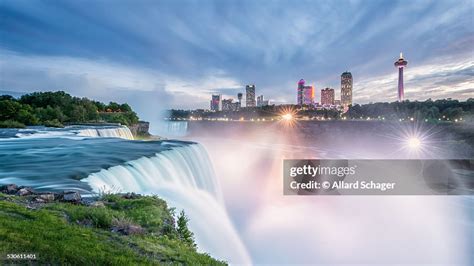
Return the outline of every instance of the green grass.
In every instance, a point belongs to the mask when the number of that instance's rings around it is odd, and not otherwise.
[[[33,253],[37,254],[39,264],[98,265],[146,265],[179,264],[222,265],[226,263],[218,261],[206,254],[199,253],[193,248],[188,246],[177,237],[174,225],[173,211],[167,207],[167,203],[157,197],[146,196],[135,199],[125,199],[117,195],[107,195],[102,198],[106,207],[93,207],[56,202],[44,205],[39,209],[34,210],[26,208],[24,198],[0,194],[0,254],[19,253]],[[133,235],[124,235],[110,231],[116,219],[121,219],[142,227],[146,233]],[[86,225],[82,225],[84,220],[91,221]]]

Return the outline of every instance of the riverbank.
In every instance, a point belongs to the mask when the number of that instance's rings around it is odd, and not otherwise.
[[[225,263],[214,259],[207,254],[198,253],[189,237],[190,231],[181,223],[176,221],[174,210],[169,208],[166,202],[156,196],[144,196],[132,193],[122,194],[106,194],[91,198],[82,198],[78,192],[64,192],[60,193],[36,192],[26,187],[18,187],[14,184],[1,186],[0,191],[0,253],[4,259],[18,257],[17,254],[29,255],[29,259],[39,264],[55,264],[82,265],[93,264],[132,265],[191,264],[210,265],[225,265]],[[17,263],[18,259],[5,260]]]

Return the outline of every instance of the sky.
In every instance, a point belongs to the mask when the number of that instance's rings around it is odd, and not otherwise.
[[[77,1],[48,1],[0,0],[0,91],[15,93],[52,90],[64,90],[76,96],[84,96],[108,102],[112,100],[128,102],[146,119],[160,110],[168,108],[208,108],[211,93],[221,93],[226,98],[236,98],[236,92],[244,92],[245,84],[256,84],[257,95],[262,94],[276,104],[296,102],[296,83],[302,78],[316,87],[316,101],[320,101],[320,89],[327,87],[335,88],[337,98],[340,90],[340,74],[345,71],[352,72],[354,79],[354,103],[361,103],[397,100],[397,70],[393,65],[402,51],[408,63],[405,73],[405,97],[410,100],[447,98],[466,99],[474,96],[474,1],[454,1],[450,0],[430,1],[419,0],[413,1],[317,1],[290,0],[284,1],[227,1],[191,1],[185,0],[163,1],[140,0],[136,1],[87,0]]]

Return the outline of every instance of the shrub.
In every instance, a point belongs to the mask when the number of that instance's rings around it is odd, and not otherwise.
[[[47,127],[64,127],[58,119],[54,119],[52,120],[48,120],[43,122],[43,125]]]
[[[0,121],[0,128],[25,128],[25,125],[19,122],[12,120],[6,120],[4,121]]]

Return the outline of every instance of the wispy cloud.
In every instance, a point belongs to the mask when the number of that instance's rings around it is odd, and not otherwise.
[[[202,108],[202,102],[208,102],[208,89],[218,84],[228,88],[236,87],[240,84],[221,71],[215,71],[215,75],[201,77],[197,79],[183,79],[177,76],[160,73],[150,68],[132,66],[110,62],[106,60],[97,60],[60,56],[31,56],[3,50],[0,53],[1,84],[2,90],[29,92],[37,90],[65,90],[77,96],[87,96],[106,101],[129,101],[135,109],[141,112],[145,119],[157,114],[162,110],[169,108]]]
[[[404,69],[405,97],[410,100],[425,100],[429,98],[459,98],[461,99],[474,98],[474,58],[457,59],[455,63],[450,63],[446,60],[437,60],[428,64],[412,67],[408,67]],[[369,78],[357,81],[354,85],[354,100],[358,103],[363,103],[381,101],[393,101],[397,100],[398,71],[395,67],[393,73]]]
[[[356,82],[355,99],[362,101],[395,99],[384,96],[394,94],[396,73],[392,64],[400,51],[406,52],[409,63],[406,75],[407,97],[410,90],[423,90],[426,98],[446,97],[467,98],[472,87],[472,77],[456,67],[465,64],[465,58],[473,58],[472,0],[460,1],[453,5],[451,1],[350,1],[339,0],[333,1],[196,1],[190,0],[168,1],[115,1],[112,6],[109,1],[75,1],[45,2],[4,0],[0,8],[0,49],[14,52],[17,58],[3,56],[4,66],[1,71],[1,90],[27,91],[63,87],[79,94],[92,97],[106,90],[110,96],[116,91],[161,91],[169,96],[168,105],[180,104],[182,108],[207,107],[210,93],[225,88],[242,88],[249,83],[257,84],[257,92],[276,102],[295,102],[295,83],[303,77],[319,89],[326,87],[340,88],[339,74],[347,70],[352,72]],[[430,65],[434,57],[450,58],[442,62],[444,68],[431,70]],[[230,97],[235,94],[235,90],[221,91]],[[409,76],[417,68],[417,75]]]

